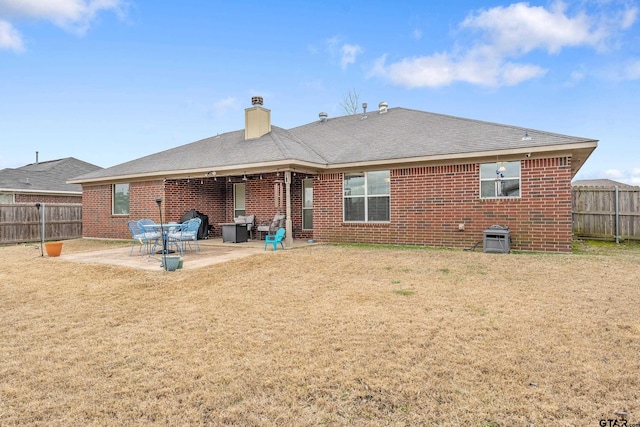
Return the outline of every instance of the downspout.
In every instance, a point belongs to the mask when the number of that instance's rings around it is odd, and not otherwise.
[[[620,242],[619,221],[619,187],[615,185],[615,239],[617,244],[621,243]]]
[[[291,171],[285,171],[284,174],[286,190],[286,214],[285,227],[286,231],[285,238],[285,247],[289,248],[293,247],[293,234],[292,230],[291,209]]]

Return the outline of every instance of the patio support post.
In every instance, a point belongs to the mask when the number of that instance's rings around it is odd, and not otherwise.
[[[286,189],[286,218],[285,225],[286,231],[284,243],[287,248],[293,247],[293,234],[292,230],[291,209],[291,171],[285,171],[284,173]]]

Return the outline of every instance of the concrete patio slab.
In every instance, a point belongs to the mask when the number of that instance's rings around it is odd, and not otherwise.
[[[264,241],[255,240],[244,243],[222,243],[221,239],[199,240],[200,251],[196,255],[195,250],[187,250],[182,258],[184,270],[191,270],[246,257],[259,254],[273,254],[273,249],[270,245],[265,252],[264,247]],[[162,272],[162,254],[140,255],[138,248],[134,248],[133,255],[130,256],[130,245],[98,251],[72,253],[62,254],[58,259],[76,262],[112,265],[152,271]],[[308,244],[301,241],[294,241],[294,248]],[[276,253],[283,250],[279,249]]]

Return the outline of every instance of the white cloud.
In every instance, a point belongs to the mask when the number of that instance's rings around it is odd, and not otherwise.
[[[335,36],[325,41],[326,49],[331,56],[331,57],[339,59],[341,68],[346,69],[350,65],[355,63],[357,56],[363,52],[362,47],[356,44],[343,43],[339,37]]]
[[[379,58],[376,63],[373,70],[373,75],[384,76],[395,84],[408,87],[435,86],[440,86],[449,84],[457,78],[452,62],[448,54],[438,54],[428,57],[408,58],[387,66],[385,64],[386,56]]]
[[[636,21],[638,16],[638,8],[634,7],[623,11],[622,17],[621,24],[622,29],[627,29],[631,27]]]
[[[640,186],[640,166],[635,168],[627,169],[618,169],[614,168],[605,170],[580,171],[576,177],[576,179],[610,179],[624,184]]]
[[[401,59],[391,64],[386,64],[386,55],[377,59],[371,74],[386,79],[399,86],[412,87],[432,87],[445,86],[458,81],[485,86],[513,86],[528,80],[544,76],[548,70],[536,64],[521,63],[513,60],[540,49],[550,54],[559,54],[563,48],[584,46],[602,50],[610,39],[620,31],[630,27],[638,17],[636,7],[601,14],[581,12],[569,15],[563,2],[554,2],[548,8],[521,3],[481,10],[471,14],[460,25],[460,30],[473,32],[477,42],[462,50]],[[633,76],[635,69],[630,69]]]
[[[497,7],[482,11],[475,15],[468,17],[462,23],[460,27],[481,30],[491,46],[496,50],[504,54],[524,54],[536,49],[543,49],[551,53],[558,53],[562,48],[570,46],[597,45],[607,36],[606,32],[600,31],[586,14],[581,13],[572,18],[567,16],[562,3],[555,3],[549,10],[542,7],[530,6],[526,3],[518,3],[505,7]]]
[[[423,34],[422,30],[418,29],[414,29],[412,32],[412,36],[415,40],[419,40],[422,39],[423,35]]]
[[[354,64],[357,56],[364,51],[359,45],[345,44],[340,48],[341,58],[341,66],[344,70],[349,64]]]
[[[126,0],[0,0],[0,16],[5,24],[8,24],[13,45],[5,41],[8,30],[0,26],[0,48],[6,48],[16,50],[14,46],[19,40],[19,45],[22,46],[22,38],[14,26],[16,21],[27,19],[47,21],[66,30],[82,35],[89,29],[92,22],[101,11],[114,11],[119,14],[123,14]]]
[[[544,75],[548,71],[538,65],[510,63],[506,63],[497,58],[480,55],[476,52],[469,52],[466,56],[457,58],[447,53],[441,53],[426,57],[406,58],[399,62],[386,66],[386,56],[379,58],[375,64],[371,74],[388,79],[395,84],[409,88],[446,86],[456,81],[460,81],[472,84],[488,86],[511,86],[516,85],[526,80]]]
[[[500,70],[500,80],[502,84],[509,86],[514,86],[524,81],[542,76],[546,74],[547,70],[536,65],[526,64],[505,63]]]
[[[0,19],[0,49],[6,49],[16,51],[18,52],[24,49],[23,41],[19,33],[9,22]]]
[[[602,175],[606,178],[610,179],[627,184],[632,185],[640,185],[640,168],[633,168],[629,170],[609,169],[603,172]]]

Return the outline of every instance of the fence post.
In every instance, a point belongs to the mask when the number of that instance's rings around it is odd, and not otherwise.
[[[42,219],[41,217],[42,222],[41,227],[42,227],[42,231],[41,236],[43,242],[43,244],[46,239],[46,204],[44,203],[42,203]]]
[[[619,219],[619,188],[616,184],[615,189],[615,240],[618,245],[620,242]]]
[[[41,254],[42,258],[44,256],[43,252],[44,240],[44,224],[42,218],[42,217],[44,210],[44,204],[38,203],[35,204],[38,212],[38,225],[40,237],[40,244]],[[41,212],[41,206],[43,210]]]

